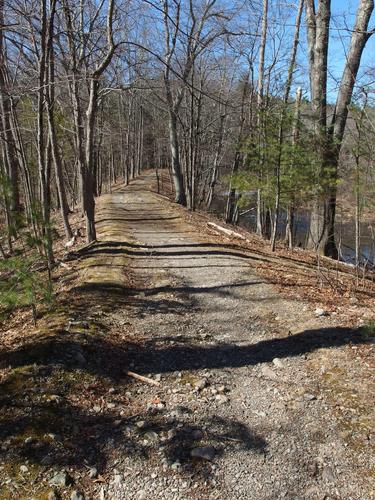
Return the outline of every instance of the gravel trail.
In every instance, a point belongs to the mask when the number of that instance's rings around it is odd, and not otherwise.
[[[330,355],[352,341],[352,332],[339,327],[334,318],[318,317],[307,303],[288,300],[280,296],[273,285],[267,283],[253,271],[253,258],[214,242],[180,214],[182,210],[147,188],[150,178],[146,176],[102,199],[99,209],[98,235],[108,252],[104,259],[108,264],[99,275],[91,270],[93,277],[121,287],[124,279],[119,268],[126,262],[133,284],[129,305],[112,310],[110,321],[113,327],[129,323],[140,346],[132,349],[130,369],[159,381],[160,387],[136,382],[131,395],[135,404],[148,412],[139,420],[135,419],[124,430],[132,444],[118,445],[110,485],[103,486],[101,495],[106,498],[150,498],[179,499],[202,498],[239,499],[373,499],[369,485],[366,455],[361,452],[354,455],[337,420],[329,398],[329,391],[316,374],[316,356]],[[321,366],[321,378],[329,370],[330,366]]]

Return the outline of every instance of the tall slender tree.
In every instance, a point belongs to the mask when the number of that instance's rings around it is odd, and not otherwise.
[[[311,102],[313,117],[316,146],[319,156],[315,199],[312,210],[308,246],[327,256],[337,258],[338,254],[335,241],[335,224],[338,172],[339,159],[348,115],[348,110],[361,61],[362,54],[366,44],[373,31],[368,30],[370,19],[374,9],[374,0],[360,0],[357,10],[356,18],[340,84],[332,120],[328,121],[327,110],[327,88],[329,35],[331,16],[331,0],[319,0],[316,11],[315,0],[306,0],[306,19],[307,25],[310,74]]]

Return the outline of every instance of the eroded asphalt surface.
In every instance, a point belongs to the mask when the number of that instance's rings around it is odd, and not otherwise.
[[[133,283],[128,304],[113,308],[107,320],[110,328],[119,332],[124,326],[132,332],[134,343],[129,354],[130,370],[161,382],[159,387],[136,381],[127,394],[136,416],[123,427],[123,439],[115,442],[110,482],[97,488],[100,498],[131,498],[310,499],[363,499],[372,498],[369,476],[370,458],[362,449],[356,451],[347,443],[345,431],[317,374],[315,356],[326,357],[328,365],[322,367],[320,377],[329,377],[334,353],[353,340],[351,332],[340,328],[333,319],[317,318],[309,304],[283,299],[274,287],[257,276],[253,269],[254,260],[238,251],[214,242],[184,216],[183,210],[147,189],[150,178],[146,176],[134,182],[131,186],[102,197],[98,212],[99,251],[91,265],[84,268],[83,281],[103,288],[103,296],[129,287],[129,274]]]

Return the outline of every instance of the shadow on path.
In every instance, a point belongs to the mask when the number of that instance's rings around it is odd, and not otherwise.
[[[190,460],[190,448],[207,443],[213,444],[220,455],[226,447],[242,448],[258,453],[266,453],[267,441],[247,426],[233,419],[198,417],[194,426],[187,425],[183,416],[188,409],[180,409],[181,415],[172,419],[163,417],[167,410],[155,413],[144,410],[134,416],[134,403],[125,395],[125,386],[133,393],[139,383],[127,377],[126,372],[132,362],[132,369],[144,375],[198,369],[211,369],[250,366],[271,362],[275,357],[284,358],[305,354],[321,348],[336,348],[346,344],[363,342],[358,331],[342,328],[328,328],[317,330],[308,330],[285,338],[268,340],[245,346],[238,346],[226,343],[195,345],[191,343],[195,339],[178,336],[166,338],[156,337],[143,344],[126,341],[109,342],[105,332],[91,333],[64,331],[48,336],[42,335],[25,345],[14,349],[0,352],[0,368],[12,367],[12,373],[0,383],[0,439],[4,445],[0,451],[0,458],[18,463],[28,460],[31,465],[82,467],[83,463],[105,469],[108,458],[108,446],[137,460],[147,460],[158,442],[148,443],[148,431],[165,437],[172,428],[180,430],[165,442],[165,457],[171,463],[178,458],[186,468],[181,473],[197,473],[206,478],[210,468]],[[144,420],[147,426],[140,430],[134,425],[137,420]],[[116,403],[112,410],[107,405],[108,401]],[[195,441],[196,430],[202,436]],[[32,437],[31,442],[24,442],[27,437]],[[111,386],[115,391],[108,396]],[[172,339],[174,344],[166,346]],[[83,398],[87,403],[81,404]]]
[[[160,373],[174,371],[180,371],[192,369],[213,369],[234,368],[269,363],[275,358],[285,358],[303,355],[322,348],[336,348],[348,344],[365,343],[358,330],[337,327],[310,330],[306,330],[300,333],[286,337],[260,341],[254,344],[237,346],[230,343],[221,342],[215,345],[204,346],[198,345],[188,345],[184,342],[179,345],[180,337],[173,338],[174,345],[159,348],[158,344],[162,339],[156,338],[148,342],[146,348],[136,353],[135,360],[138,370],[151,373]]]

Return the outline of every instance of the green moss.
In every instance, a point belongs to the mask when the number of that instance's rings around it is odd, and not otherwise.
[[[187,385],[189,384],[193,387],[194,387],[196,383],[200,380],[199,377],[193,375],[188,373],[184,373],[180,379],[179,378],[179,383],[183,385]]]
[[[355,451],[368,453],[370,449],[375,450],[375,444],[366,442],[366,436],[374,433],[374,425],[373,416],[369,410],[367,402],[364,398],[365,394],[358,393],[356,389],[346,384],[346,380],[350,377],[345,369],[337,367],[333,367],[323,374],[323,378],[328,385],[329,389],[329,398],[339,406],[350,410],[352,416],[339,420],[339,427],[342,439]]]
[[[361,337],[365,340],[375,339],[375,321],[369,321],[369,322],[362,326],[360,330]]]
[[[27,365],[25,366],[19,367],[12,370],[12,372],[5,381],[0,384],[0,397],[14,396],[30,388],[35,384],[32,378],[34,373],[34,369],[33,365]]]
[[[48,487],[39,480],[41,474],[45,468],[37,464],[33,464],[27,463],[28,471],[27,473],[22,473],[20,469],[21,465],[25,465],[25,460],[13,459],[1,464],[2,468],[0,471],[0,477],[3,482],[11,479],[11,483],[16,484],[17,488],[11,486],[11,484],[4,484],[0,489],[0,498],[3,500],[30,500],[30,484],[34,484],[32,498],[38,500],[48,500],[48,495],[50,488]]]

